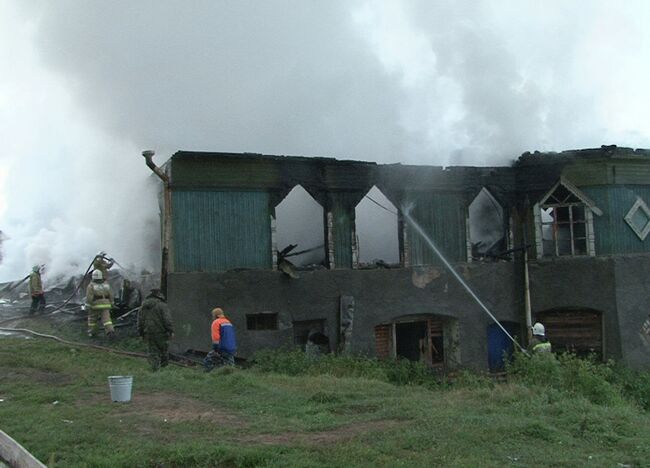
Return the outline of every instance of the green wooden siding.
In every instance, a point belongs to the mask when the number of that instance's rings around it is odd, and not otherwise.
[[[650,235],[643,241],[637,236],[624,219],[626,215],[636,200],[637,196],[642,198],[650,207],[650,186],[630,185],[628,186],[608,186],[586,187],[580,187],[595,203],[604,212],[601,217],[594,215],[594,226],[596,250],[597,255],[637,253],[650,252]]]
[[[223,271],[235,268],[271,268],[271,239],[269,209],[269,196],[267,192],[255,191],[222,192],[217,191],[174,191],[172,195],[173,213],[173,235],[174,271],[179,272],[202,271]]]
[[[415,220],[432,239],[436,246],[449,261],[456,262],[466,261],[465,201],[462,195],[458,193],[411,193],[406,195],[407,203],[414,203],[411,215]],[[412,265],[439,265],[442,263],[426,242],[414,229],[409,229],[410,260]]]

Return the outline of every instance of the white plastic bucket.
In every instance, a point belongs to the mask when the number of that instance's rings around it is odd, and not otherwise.
[[[111,398],[113,402],[127,402],[131,400],[133,377],[131,376],[108,376]]]

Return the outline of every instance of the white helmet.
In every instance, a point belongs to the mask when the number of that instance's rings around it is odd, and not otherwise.
[[[532,334],[538,336],[545,336],[545,329],[544,325],[539,322],[537,322],[533,325],[532,330]]]
[[[92,280],[101,280],[103,279],[103,275],[101,270],[97,270],[97,269],[93,271],[92,276]]]

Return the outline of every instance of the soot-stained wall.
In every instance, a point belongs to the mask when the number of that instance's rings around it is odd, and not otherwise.
[[[292,322],[321,319],[326,320],[326,330],[333,348],[338,345],[338,323],[340,296],[354,296],[355,308],[351,350],[356,353],[375,356],[374,326],[408,315],[433,314],[458,318],[461,365],[482,369],[487,367],[487,327],[492,321],[449,273],[434,267],[421,268],[366,270],[319,270],[300,273],[300,279],[291,279],[279,272],[267,271],[246,271],[219,273],[176,273],[169,276],[170,306],[175,322],[179,324],[173,346],[178,352],[192,349],[205,351],[210,348],[210,309],[220,305],[236,327],[239,345],[238,356],[249,358],[256,349],[288,347],[294,346]],[[457,270],[500,321],[521,321],[523,297],[516,280],[513,263],[498,263],[458,265]],[[278,313],[278,330],[246,330],[246,314]]]

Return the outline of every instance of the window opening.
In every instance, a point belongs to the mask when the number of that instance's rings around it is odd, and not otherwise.
[[[415,361],[426,360],[427,342],[427,321],[419,321],[417,322],[397,323],[395,328],[396,344],[396,356],[405,358],[411,361]]]
[[[420,361],[433,368],[455,368],[460,364],[458,325],[457,320],[447,317],[432,316],[428,318],[406,320],[400,319],[390,323],[377,325],[374,330],[376,355],[379,359],[394,358],[402,358],[414,361]]]
[[[278,250],[278,265],[281,266],[282,262],[287,262],[297,267],[315,267],[326,264],[324,240],[325,235],[324,226],[324,211],[321,205],[301,186],[297,184],[275,209],[276,229],[276,239]]]
[[[246,316],[247,330],[278,330],[278,317],[277,313],[261,313],[259,314],[247,314]]]
[[[294,344],[301,348],[303,350],[307,350],[308,347],[317,347],[321,353],[328,353],[330,350],[330,346],[329,339],[326,333],[325,320],[323,319],[317,319],[319,320],[293,321]]]
[[[538,205],[536,217],[538,223],[538,248],[541,247],[541,256],[568,256],[591,255],[595,254],[594,250],[592,212],[601,216],[602,212],[591,201],[576,188],[563,179],[552,190]]]
[[[374,185],[367,194],[355,208],[355,226],[358,249],[358,262],[360,267],[399,265],[398,215],[398,211],[391,201]]]
[[[504,211],[502,207],[486,188],[482,188],[469,206],[469,236],[471,247],[471,257],[474,259],[490,259],[498,258],[499,254],[507,250],[506,225],[504,221]]]

